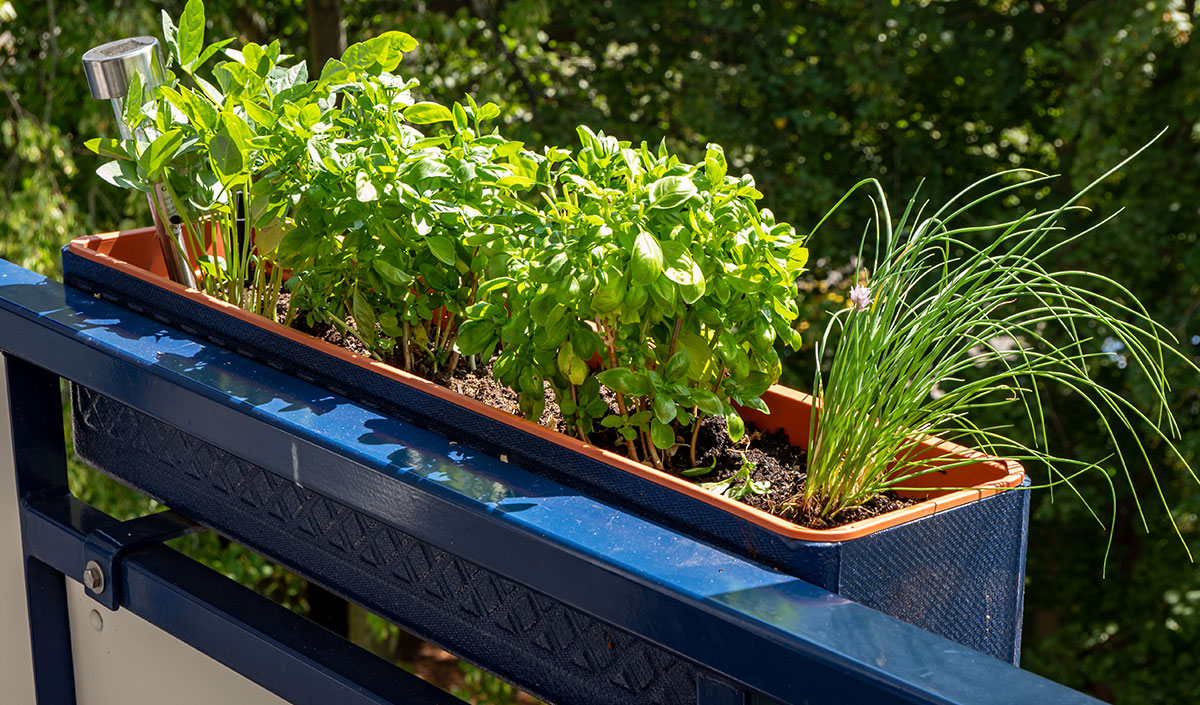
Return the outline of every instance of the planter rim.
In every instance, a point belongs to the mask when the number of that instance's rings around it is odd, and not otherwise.
[[[74,255],[95,262],[289,339],[493,419],[718,508],[790,539],[832,543],[852,540],[1019,486],[1024,478],[1024,469],[1018,461],[998,459],[954,443],[930,436],[920,436],[921,452],[942,458],[972,459],[987,467],[990,478],[970,488],[945,491],[923,491],[929,498],[900,509],[830,529],[815,529],[802,526],[742,503],[708,491],[684,479],[588,444],[524,418],[512,415],[393,366],[353,353],[346,349],[302,333],[170,280],[165,275],[165,265],[153,261],[138,266],[108,254],[119,237],[141,238],[154,235],[154,228],[148,227],[83,236],[71,240],[66,248]],[[765,395],[816,408],[816,401],[809,395],[781,385],[773,385]]]

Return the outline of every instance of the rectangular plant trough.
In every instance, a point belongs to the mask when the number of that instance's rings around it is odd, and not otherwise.
[[[640,513],[923,628],[1014,664],[1019,656],[1028,501],[1028,492],[1002,490],[1028,483],[1018,464],[1001,462],[931,438],[923,451],[932,464],[965,456],[979,461],[924,476],[931,487],[973,487],[969,490],[923,492],[925,500],[902,511],[830,530],[807,529],[711,493],[687,482],[467,399],[432,383],[249,314],[167,280],[161,254],[151,228],[79,238],[63,250],[64,282],[383,412]],[[203,458],[205,463],[255,475],[247,463],[105,397],[77,387],[73,403],[77,452],[90,464],[182,511],[205,502],[204,492],[253,493],[252,484],[233,481],[223,489],[198,487],[180,457]],[[768,430],[784,427],[797,445],[806,445],[811,398],[777,386],[764,397],[773,414],[746,413],[747,422]],[[139,463],[115,462],[137,454]]]

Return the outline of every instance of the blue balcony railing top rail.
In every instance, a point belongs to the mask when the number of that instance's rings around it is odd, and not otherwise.
[[[69,640],[53,583],[60,572],[80,581],[89,556],[109,567],[109,604],[131,610],[289,700],[320,702],[434,702],[448,699],[341,641],[161,547],[122,559],[122,540],[153,544],[157,529],[97,530],[114,522],[66,495],[57,378],[78,383],[77,410],[148,420],[175,434],[181,443],[201,442],[231,455],[223,471],[240,473],[237,483],[294,498],[330,515],[322,530],[356,535],[324,538],[319,548],[298,534],[291,541],[261,520],[270,511],[208,501],[197,489],[188,496],[188,518],[217,529],[492,671],[543,698],[558,702],[629,702],[634,690],[650,701],[712,705],[763,700],[790,703],[1084,703],[1090,698],[510,465],[0,260],[0,349],[6,357],[24,535],[40,701],[57,703],[69,673]],[[419,610],[411,599],[398,600],[362,563],[372,563],[367,546],[389,542],[392,577],[420,562],[407,583],[428,581]],[[509,625],[448,617],[446,597],[434,592],[452,593],[453,600],[506,600]],[[562,656],[562,663],[518,645],[523,639]],[[589,640],[639,657],[589,652]],[[354,564],[332,548],[338,541],[355,544]]]

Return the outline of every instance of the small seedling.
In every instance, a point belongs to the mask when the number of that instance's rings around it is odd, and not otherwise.
[[[770,490],[770,481],[756,481],[752,479],[751,472],[756,467],[756,463],[749,461],[743,453],[743,461],[737,472],[728,479],[709,483],[699,483],[700,487],[716,494],[725,496],[734,500],[740,500],[747,495],[764,495]]]

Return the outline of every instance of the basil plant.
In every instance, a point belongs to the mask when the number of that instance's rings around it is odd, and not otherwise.
[[[782,371],[776,341],[796,345],[796,281],[808,254],[793,228],[754,204],[761,197],[751,176],[729,176],[723,149],[712,144],[699,165],[579,127],[579,148],[530,150],[488,126],[501,110],[468,97],[450,107],[413,98],[417,82],[392,73],[417,42],[406,33],[388,32],[353,46],[310,81],[303,63],[291,63],[276,43],[231,49],[227,40],[204,46],[204,10],[200,0],[189,1],[177,28],[164,13],[163,25],[171,72],[143,106],[141,83],[130,88],[130,121],[153,124],[153,141],[92,140],[90,147],[113,159],[100,174],[119,186],[144,190],[161,181],[187,228],[205,292],[274,319],[284,286],[289,293],[286,323],[326,324],[359,341],[373,357],[428,375],[452,374],[465,356],[472,367],[491,362],[496,379],[518,392],[522,410],[533,419],[541,417],[549,385],[571,431],[586,441],[599,428],[612,429],[631,457],[665,469],[696,466],[696,437],[702,417],[722,417],[733,441],[745,434],[738,408],[767,409],[760,398]],[[199,70],[217,56],[224,57],[205,79]]]
[[[540,223],[511,230],[506,274],[481,284],[481,300],[469,309],[458,340],[463,353],[496,354],[496,378],[520,392],[523,408],[534,418],[540,415],[545,382],[555,390],[560,410],[585,441],[597,424],[617,430],[630,456],[663,468],[696,466],[696,441],[701,416],[724,416],[731,439],[738,441],[745,431],[737,406],[767,410],[760,397],[782,372],[775,342],[799,343],[792,325],[798,314],[795,282],[807,259],[807,251],[792,227],[754,205],[761,196],[750,176],[730,177],[722,148],[710,144],[703,164],[685,164],[661,146],[655,151],[579,127],[581,147],[573,153],[552,149],[538,159],[527,153],[513,155],[517,175],[533,182],[543,193]],[[617,413],[612,413],[601,387],[611,390]],[[675,459],[676,452],[687,447],[686,460]]]
[[[289,62],[276,41],[265,47],[250,42],[239,51],[228,48],[229,39],[204,46],[204,8],[200,0],[189,1],[177,27],[164,11],[163,29],[167,53],[165,83],[149,89],[136,73],[127,94],[125,120],[136,134],[154,135],[153,141],[96,139],[86,143],[93,151],[113,159],[97,172],[113,185],[147,191],[160,182],[189,237],[189,248],[199,270],[199,284],[206,293],[273,319],[283,271],[269,264],[282,233],[282,225],[290,204],[287,195],[278,189],[280,169],[287,169],[286,156],[277,151],[276,136],[292,114],[320,109],[303,62]],[[218,56],[224,57],[204,78],[200,70]],[[252,246],[249,230],[258,230]]]
[[[354,318],[354,332],[373,356],[394,361],[408,370],[453,371],[461,358],[455,346],[463,313],[476,301],[478,286],[488,271],[504,267],[504,246],[514,226],[513,174],[501,161],[522,145],[484,132],[486,122],[500,114],[495,104],[477,105],[471,98],[450,108],[432,102],[414,102],[410,92],[418,82],[389,75],[346,71],[327,68],[320,82],[340,98],[340,107],[330,111],[316,126],[284,136],[297,156],[285,182],[297,194],[295,222],[283,242],[281,260],[297,272],[292,289],[293,307],[349,333],[348,317]],[[438,133],[426,136],[418,126]]]

